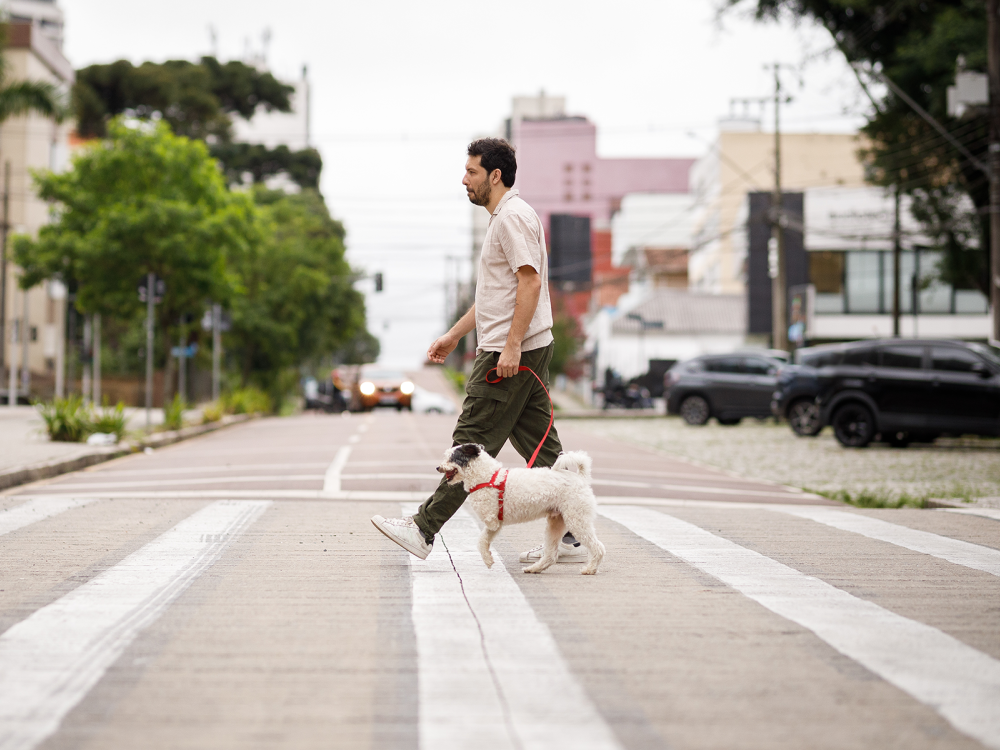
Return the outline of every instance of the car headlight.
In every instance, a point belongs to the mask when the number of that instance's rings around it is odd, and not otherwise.
[[[400,389],[401,393],[405,395],[409,395],[413,393],[414,389],[414,385],[411,381],[406,381],[401,384]]]
[[[366,382],[361,383],[359,389],[362,394],[368,396],[373,395],[376,389],[375,385],[371,382],[366,381]]]

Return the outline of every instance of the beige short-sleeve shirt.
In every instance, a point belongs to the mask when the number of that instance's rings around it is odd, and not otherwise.
[[[538,303],[521,345],[521,351],[530,351],[552,343],[552,314],[548,286],[548,266],[543,226],[536,213],[518,194],[518,190],[512,189],[503,197],[491,216],[481,252],[476,291],[476,326],[479,351],[502,351],[505,346],[514,314],[518,281],[515,273],[524,265],[530,266],[540,275],[541,287]]]

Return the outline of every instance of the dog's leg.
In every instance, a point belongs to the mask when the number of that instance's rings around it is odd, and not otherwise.
[[[538,562],[522,570],[526,573],[540,573],[556,562],[558,558],[559,544],[565,531],[566,525],[562,515],[548,516],[543,547],[542,556]]]
[[[499,532],[501,527],[498,522],[494,521],[495,529],[485,525],[479,540],[479,550],[483,560],[487,567],[492,568],[494,561],[490,548],[493,539]]]
[[[582,522],[571,525],[569,529],[576,539],[587,549],[589,554],[587,563],[580,574],[586,575],[596,574],[599,565],[605,553],[605,547],[597,538],[593,522],[590,518]],[[576,525],[580,528],[572,528]]]

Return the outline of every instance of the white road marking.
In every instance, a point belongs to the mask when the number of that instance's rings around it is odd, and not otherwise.
[[[145,480],[133,480],[118,482],[88,482],[64,483],[49,485],[55,489],[66,490],[89,490],[152,486],[177,486],[205,484],[248,483],[271,482],[298,482],[307,481],[316,482],[324,479],[326,474],[292,474],[288,475],[262,475],[252,476],[240,475],[224,477],[192,477],[181,479],[171,479],[153,478]]]
[[[1000,749],[1000,662],[933,627],[908,619],[686,522],[656,511],[637,507],[603,507],[600,513],[686,562],[716,578],[775,613],[812,631],[826,643],[924,704],[935,709],[957,729],[993,749]]]
[[[9,533],[39,521],[52,517],[70,509],[79,507],[93,501],[95,498],[63,497],[46,497],[31,499],[22,504],[0,512],[0,536]]]
[[[1000,509],[986,508],[940,508],[936,510],[940,510],[946,512],[971,515],[975,515],[988,518],[995,520],[1000,520]]]
[[[334,459],[327,469],[325,475],[323,488],[324,492],[337,492],[341,491],[341,479],[340,475],[349,458],[352,451],[352,446],[344,446],[339,449]]]
[[[6,750],[26,750],[34,747],[56,732],[65,715],[87,694],[142,630],[151,625],[186,588],[219,557],[227,545],[240,535],[270,504],[266,502],[222,502],[208,505],[106,571],[8,629],[0,638],[0,746]]]
[[[479,530],[473,518],[463,509],[450,520],[426,562],[410,556],[413,591],[413,621],[417,639],[418,663],[420,747],[426,750],[465,750],[472,747],[542,749],[560,747],[596,750],[620,747],[617,739],[568,668],[547,626],[541,622],[498,556],[492,569],[487,569],[477,550]],[[404,506],[404,514],[411,515],[416,507]]]
[[[11,496],[19,499],[36,498],[71,498],[91,500],[98,499],[213,499],[217,498],[262,499],[292,499],[315,500],[326,499],[364,501],[391,501],[400,502],[425,500],[428,496],[428,491],[398,491],[342,490],[337,492],[318,490],[207,490],[148,491],[85,493],[75,493],[71,495],[48,494],[44,495],[39,494]]]
[[[649,483],[599,479],[595,479],[591,481],[594,486],[611,486],[663,490],[667,491],[700,493],[755,497],[800,497],[815,500],[821,500],[820,496],[803,492],[789,492],[779,488],[773,491],[741,489],[707,486],[684,485]]]
[[[1000,550],[942,536],[934,533],[913,529],[861,514],[842,511],[829,508],[776,506],[769,509],[782,513],[804,518],[844,531],[851,532],[918,552],[937,557],[952,563],[1000,576]]]
[[[162,468],[153,468],[126,470],[115,468],[110,468],[105,464],[99,464],[83,469],[80,473],[80,477],[91,477],[98,476],[116,479],[120,477],[140,476],[146,478],[154,477],[160,475],[178,475],[202,473],[231,473],[245,471],[270,471],[287,469],[296,470],[315,468],[325,469],[328,465],[328,461],[321,462],[240,464],[231,464],[196,466],[189,465],[181,467]]]

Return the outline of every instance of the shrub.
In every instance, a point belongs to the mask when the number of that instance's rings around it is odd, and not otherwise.
[[[125,434],[128,420],[124,412],[125,406],[123,402],[119,402],[114,408],[105,408],[92,417],[92,432],[114,434],[119,441],[122,440]]]
[[[217,422],[221,420],[225,413],[225,410],[221,401],[215,401],[203,407],[202,414],[203,423],[206,424]]]
[[[183,426],[183,413],[186,405],[180,394],[176,394],[172,401],[165,406],[164,411],[164,420],[163,427],[167,430],[180,430]]]
[[[225,396],[223,400],[226,411],[233,414],[255,414],[270,413],[272,409],[271,398],[262,390],[252,387],[247,387],[234,390]]]
[[[50,440],[64,442],[80,442],[85,440],[94,430],[90,408],[85,404],[80,396],[71,395],[66,398],[55,398],[49,403],[36,403],[36,407],[45,423]]]

